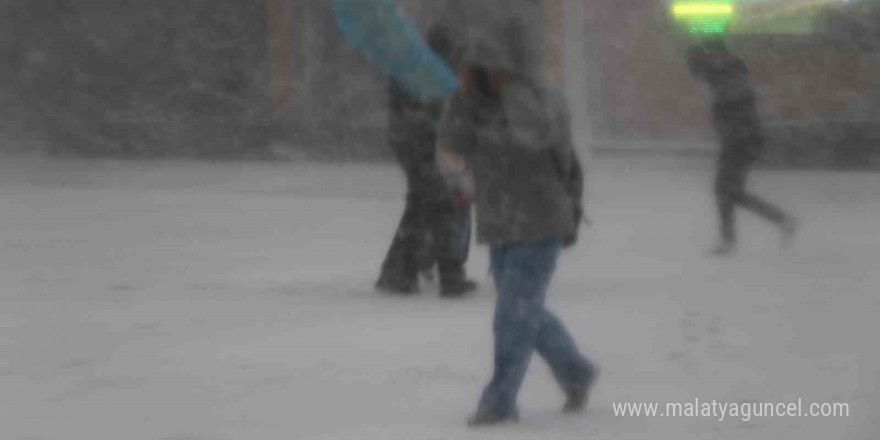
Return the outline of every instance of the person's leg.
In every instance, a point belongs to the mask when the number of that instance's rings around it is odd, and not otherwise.
[[[783,232],[783,239],[786,243],[791,240],[794,234],[795,224],[794,218],[777,206],[747,191],[746,188],[747,176],[751,168],[752,163],[750,161],[734,165],[728,192],[733,205],[741,207],[776,225]]]
[[[558,237],[530,244],[510,244],[492,249],[492,267],[498,293],[493,323],[494,341],[494,369],[492,378],[482,394],[477,413],[471,420],[471,424],[488,424],[517,417],[516,398],[524,377],[544,320],[544,302],[546,291],[553,273],[562,242]]]
[[[738,205],[773,223],[777,225],[782,225],[789,216],[778,207],[754,195],[747,192],[741,193],[736,201]]]
[[[465,254],[469,241],[464,243],[465,239],[469,240],[467,225],[461,221],[466,220],[463,216],[462,211],[455,208],[449,199],[441,199],[433,203],[429,223],[433,238],[433,254],[437,262],[442,295],[451,297],[464,295],[476,289],[476,283],[467,279],[465,267]]]
[[[417,257],[418,263],[418,270],[420,278],[424,279],[431,282],[435,281],[437,262],[433,254],[433,236],[430,231],[426,231],[424,237],[423,246],[418,253]]]
[[[728,159],[723,152],[717,163],[714,191],[718,213],[720,240],[719,244],[711,251],[715,254],[720,255],[729,254],[735,250],[737,240],[735,226],[735,214],[734,209],[738,199],[742,193],[745,179],[744,168],[735,162]]]
[[[567,397],[565,411],[579,411],[585,407],[589,396],[589,390],[598,375],[598,369],[580,353],[575,342],[561,321],[552,313],[545,308],[536,342],[536,351],[549,365],[555,378]]]
[[[457,233],[458,256],[463,265],[468,260],[472,236],[472,215],[470,207],[459,209],[456,210],[457,224],[458,226]]]
[[[495,284],[496,292],[500,291],[500,281],[502,277],[505,265],[505,256],[509,245],[493,245],[489,247],[490,267],[490,273]]]
[[[417,276],[418,266],[417,253],[423,241],[424,229],[422,225],[423,213],[423,201],[418,193],[410,191],[407,196],[405,209],[389,249],[384,260],[376,287],[390,293],[401,293],[406,294],[418,292],[418,281]]]
[[[718,213],[721,244],[729,246],[735,246],[737,240],[735,228],[735,214],[734,209],[735,205],[734,200],[731,194],[716,194],[716,201]]]

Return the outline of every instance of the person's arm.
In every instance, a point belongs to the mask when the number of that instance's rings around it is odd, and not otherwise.
[[[584,215],[583,201],[584,185],[584,176],[582,167],[574,147],[571,131],[571,123],[565,100],[559,93],[549,95],[549,101],[554,114],[556,132],[553,137],[552,148],[552,153],[562,185],[571,203],[574,223],[573,229],[569,235],[565,237],[565,246],[573,246],[577,241],[581,221],[589,224]]]
[[[455,94],[446,105],[439,125],[437,136],[437,164],[442,172],[452,174],[464,171],[466,167],[466,158],[476,149],[477,135],[472,109],[467,97],[461,94]]]
[[[451,148],[442,144],[439,144],[436,151],[436,164],[438,169],[443,176],[457,174],[466,172],[467,166],[465,158]]]
[[[472,153],[476,147],[477,137],[475,126],[471,109],[463,95],[457,94],[451,98],[444,111],[439,125],[435,155],[435,161],[438,170],[452,190],[458,203],[469,203],[473,198],[474,191],[472,179],[468,171],[467,156]]]
[[[450,98],[443,111],[438,128],[437,139],[437,151],[444,151],[464,158],[473,153],[476,147],[477,140],[476,125],[473,106],[468,97],[458,92]]]
[[[463,208],[470,205],[473,201],[475,196],[475,190],[472,176],[469,171],[464,157],[449,148],[438,147],[436,153],[436,158],[437,168],[446,183],[452,191],[453,202],[456,208]]]
[[[558,155],[565,157],[562,161],[565,165],[563,182],[564,181],[566,191],[579,208],[581,202],[584,190],[584,181],[583,170],[576,151],[575,151],[571,128],[571,118],[566,106],[565,100],[561,97],[556,101],[557,113],[557,119],[556,126],[559,131],[557,137],[559,144],[556,149]]]

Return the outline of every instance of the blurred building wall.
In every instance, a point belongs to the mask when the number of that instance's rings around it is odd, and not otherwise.
[[[158,0],[146,3],[133,0],[8,0],[0,4],[0,52],[6,61],[0,69],[1,93],[22,103],[6,109],[30,107],[39,117],[37,128],[52,127],[61,151],[99,155],[260,156],[267,133],[287,149],[310,149],[325,158],[389,158],[385,140],[386,79],[341,38],[329,10],[329,0]],[[541,6],[529,24],[530,40],[544,41],[542,64],[548,81],[567,90],[582,141],[597,149],[711,150],[714,141],[709,119],[706,90],[687,73],[684,61],[685,42],[673,29],[664,2],[628,0],[396,0],[424,31],[434,22],[467,29],[524,7]],[[880,112],[880,5],[868,2],[850,2],[869,6],[858,12],[842,7],[823,22],[821,36],[739,36],[731,38],[731,47],[748,62],[760,91],[760,108],[774,146],[768,157],[781,162],[829,163],[878,161],[867,146],[878,141],[876,117]],[[583,9],[583,30],[574,24],[579,7]]]
[[[865,155],[880,159],[870,146],[880,144],[877,128],[880,111],[880,65],[876,21],[859,32],[849,30],[855,22],[871,22],[852,12],[850,20],[838,18],[838,31],[812,35],[736,35],[728,38],[730,48],[745,60],[752,72],[759,94],[759,107],[771,142],[767,158],[770,162],[810,165],[823,165],[858,160]],[[683,55],[688,42],[673,29],[665,3],[634,0],[589,0],[587,9],[588,57],[590,61],[590,113],[597,149],[713,150],[714,139],[710,122],[707,92],[687,72]]]
[[[48,154],[107,157],[262,157],[266,143],[266,121],[270,117],[264,13],[262,0],[154,0],[147,2],[132,0],[4,0],[1,18],[3,64],[0,71],[1,86],[14,93],[16,108],[34,136],[40,138]]]
[[[267,0],[267,4],[290,1],[294,39],[291,96],[289,103],[277,116],[278,133],[291,148],[307,149],[314,153],[335,158],[380,158],[389,156],[385,142],[386,81],[360,54],[348,45],[337,31],[335,23],[329,11],[329,0],[297,1],[293,0]],[[424,33],[431,25],[438,24],[451,28],[456,36],[463,37],[472,29],[484,28],[513,15],[519,15],[527,25],[527,40],[534,43],[538,66],[556,86],[564,86],[564,60],[566,53],[562,46],[565,4],[580,0],[398,0],[398,3]],[[544,15],[543,7],[551,8],[555,13]],[[548,39],[544,38],[547,27],[553,30]]]

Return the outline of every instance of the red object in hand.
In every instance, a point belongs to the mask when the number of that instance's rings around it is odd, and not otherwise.
[[[473,177],[468,172],[460,172],[448,175],[445,177],[451,189],[452,189],[453,205],[456,209],[463,209],[469,207],[474,201],[475,188],[474,187]]]
[[[462,188],[456,188],[453,192],[453,206],[457,209],[464,209],[470,206],[473,202],[473,194],[469,192]]]

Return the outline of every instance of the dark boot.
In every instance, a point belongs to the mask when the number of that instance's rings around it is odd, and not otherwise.
[[[585,380],[582,385],[566,393],[566,401],[563,408],[563,412],[570,414],[583,412],[587,405],[589,400],[590,392],[599,375],[599,367],[591,366]]]
[[[478,287],[477,283],[467,278],[464,271],[463,264],[455,261],[441,261],[438,265],[440,276],[440,288],[442,297],[461,297],[476,290]]]
[[[378,290],[384,293],[402,295],[406,295],[415,294],[419,292],[417,277],[407,277],[388,275],[382,275],[375,285]]]
[[[459,279],[461,280],[449,281],[441,284],[441,296],[449,298],[462,297],[478,289],[478,284],[472,280],[466,279]]]
[[[413,294],[418,292],[418,284],[419,256],[426,247],[425,242],[427,235],[423,223],[424,204],[417,193],[411,191],[407,197],[407,204],[390,247],[383,262],[379,278],[375,287],[382,292],[393,294]]]
[[[476,427],[496,425],[501,423],[518,422],[518,414],[514,413],[509,415],[502,415],[494,412],[481,409],[479,409],[472,416],[468,418],[467,423],[468,427]]]

